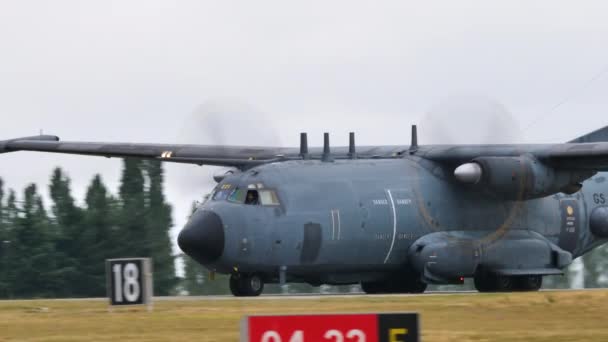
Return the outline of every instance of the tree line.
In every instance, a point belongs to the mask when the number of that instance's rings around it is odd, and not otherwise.
[[[28,185],[19,196],[14,190],[7,190],[0,179],[0,298],[87,297],[105,297],[105,260],[111,258],[138,257],[151,257],[153,261],[155,295],[169,295],[179,283],[175,273],[174,259],[169,233],[172,224],[171,207],[166,201],[163,191],[163,171],[160,162],[125,159],[118,195],[112,195],[99,175],[94,176],[87,188],[83,205],[78,205],[73,195],[68,176],[62,169],[56,168],[52,173],[49,186],[51,204],[46,207],[36,184]]]

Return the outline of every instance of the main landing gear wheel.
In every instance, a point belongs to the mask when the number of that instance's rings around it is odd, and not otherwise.
[[[388,279],[382,283],[381,281],[375,282],[362,282],[361,285],[362,290],[367,294],[379,294],[402,293],[422,293],[427,289],[427,284],[423,282],[418,278],[417,278],[404,280],[405,279]]]
[[[232,274],[229,281],[230,289],[233,295],[239,297],[248,297],[259,296],[263,292],[264,286],[264,281],[259,275],[255,274]]]
[[[492,273],[478,272],[474,277],[474,282],[476,289],[480,292],[508,292],[512,290],[513,286],[513,278],[509,276],[497,275]]]
[[[474,278],[474,282],[476,289],[480,292],[498,292],[521,291],[538,291],[542,285],[542,276],[538,275],[522,276],[513,276],[497,275],[492,273],[478,272]]]
[[[429,285],[425,283],[420,280],[421,279],[417,279],[408,284],[408,288],[407,292],[410,293],[424,293],[426,290],[428,286]]]
[[[528,276],[515,277],[514,289],[520,291],[539,291],[542,286],[542,282],[543,278],[539,275],[532,275]]]
[[[387,293],[386,290],[387,285],[380,282],[362,282],[361,285],[362,290],[367,294],[378,294]]]

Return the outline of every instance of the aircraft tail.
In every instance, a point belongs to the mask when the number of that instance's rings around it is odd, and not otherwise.
[[[38,135],[36,136],[25,137],[1,141],[0,142],[0,153],[2,153],[11,152],[10,145],[11,142],[18,141],[26,140],[33,141],[59,141],[59,137],[50,135]]]
[[[570,143],[580,143],[603,142],[608,142],[608,126],[601,128],[592,132],[575,139],[571,141],[568,142]]]

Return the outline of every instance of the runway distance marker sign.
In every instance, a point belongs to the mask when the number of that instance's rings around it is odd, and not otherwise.
[[[124,259],[110,259],[106,260],[106,277],[108,298],[111,306],[138,305],[147,305],[151,310],[153,288],[152,287],[153,281],[152,277],[151,260],[148,258],[126,258]]]
[[[245,316],[241,322],[241,342],[374,342],[419,342],[419,322],[417,313],[386,313],[384,314],[335,314],[313,315],[263,316]]]

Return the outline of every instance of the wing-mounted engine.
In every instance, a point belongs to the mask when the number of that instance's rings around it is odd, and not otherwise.
[[[472,277],[480,269],[498,274],[523,276],[524,275],[538,275],[561,274],[561,270],[572,262],[572,255],[555,245],[538,233],[525,230],[513,230],[506,233],[498,239],[492,239],[487,232],[473,232],[465,231],[432,233],[421,238],[412,245],[408,252],[408,258],[410,265],[421,275],[424,282],[432,284],[456,284],[461,283],[464,277]]]
[[[558,169],[544,164],[529,154],[515,157],[484,157],[476,158],[472,162],[461,165],[455,169],[454,174],[457,180],[474,188],[508,200],[525,200],[545,197],[560,192],[571,194],[579,191],[582,187],[581,182],[592,176],[595,172],[585,171],[574,171]]]

